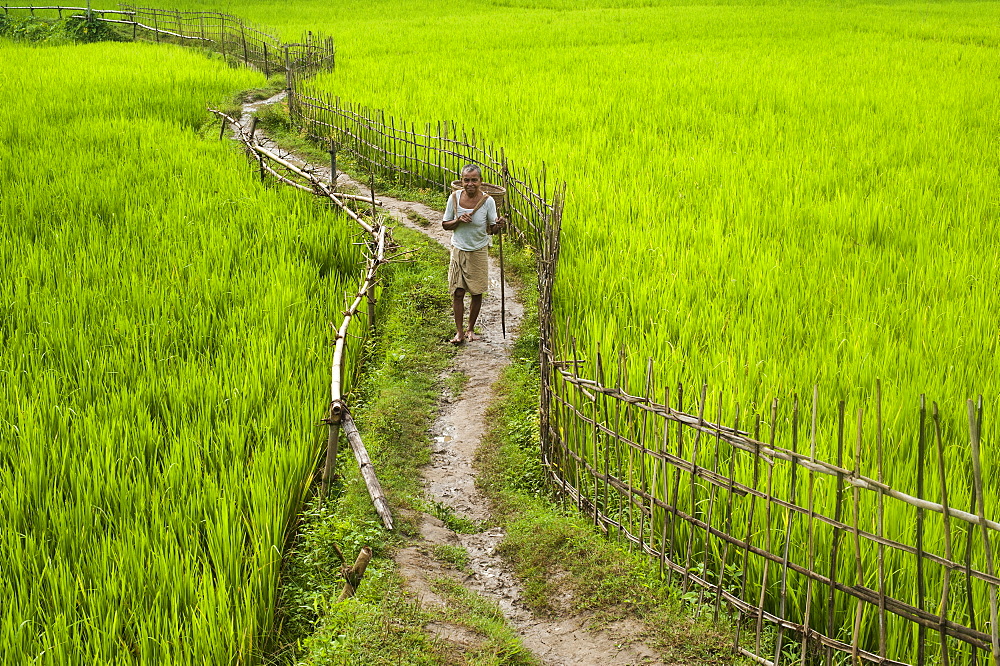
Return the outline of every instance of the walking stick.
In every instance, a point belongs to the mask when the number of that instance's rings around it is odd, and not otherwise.
[[[506,339],[505,305],[505,290],[504,267],[503,234],[503,230],[501,228],[499,235],[500,282],[501,304],[501,322],[503,338]]]
[[[499,236],[500,279],[501,307],[501,323],[503,336],[506,340],[505,301],[504,257],[503,246],[503,229],[501,229]],[[511,208],[510,203],[509,173],[507,167],[505,156],[502,156],[502,169],[503,185],[505,189],[505,206],[507,214],[507,221],[509,221]]]

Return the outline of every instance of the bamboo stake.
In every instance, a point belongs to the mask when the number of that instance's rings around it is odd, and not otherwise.
[[[988,574],[992,576],[994,572],[994,564],[989,531],[986,526],[985,513],[985,496],[982,475],[980,456],[980,447],[982,411],[982,396],[979,396],[978,405],[974,404],[972,400],[968,400],[970,439],[973,470],[973,480],[976,489],[977,505],[980,521],[984,557]],[[998,626],[998,600],[997,587],[994,583],[989,588],[991,637],[992,655],[994,666],[1000,665],[1000,626]]]
[[[670,505],[674,514],[670,526],[670,540],[668,546],[668,560],[673,561],[680,565],[680,548],[678,530],[681,525],[679,518],[679,508],[681,477],[681,466],[675,466],[674,475],[674,485]],[[677,449],[676,458],[680,460],[685,458],[684,449],[684,430],[678,423],[677,432]],[[682,411],[684,393],[682,384],[678,383],[677,390],[677,409]],[[683,583],[686,568],[681,571],[679,583]]]
[[[814,521],[815,517],[814,504],[814,495],[815,473],[811,468],[809,472],[807,491],[807,508],[808,512],[807,535],[807,549],[808,567],[810,571],[815,571],[815,554]],[[813,580],[807,576],[806,581],[806,598],[803,616],[803,625],[806,629],[802,633],[802,637],[800,645],[800,666],[805,666],[808,652],[808,641],[812,627],[811,616],[813,596]],[[814,461],[816,457],[816,440],[818,413],[818,386],[814,385],[813,394],[810,439],[810,459]]]
[[[668,527],[672,522],[669,510],[662,510],[662,518],[660,540],[659,574],[662,580],[665,573],[665,561],[667,557],[667,535]],[[668,499],[670,490],[669,485],[669,473],[667,467],[666,456],[661,459],[661,475],[660,479],[662,487],[663,498]],[[662,418],[663,432],[660,451],[665,454],[669,449],[670,421]],[[669,410],[670,400],[670,390],[668,385],[664,390],[664,404]]]
[[[342,420],[343,430],[348,439],[376,511],[387,530],[393,530],[393,519],[390,507],[379,482],[369,455],[350,413],[345,409]]]
[[[856,572],[856,584],[860,587],[864,585],[864,573],[859,532],[860,514],[860,489],[855,486],[853,490],[853,538]],[[861,635],[861,629],[865,604],[863,600],[859,598],[856,602],[854,628],[851,645],[852,649],[851,655],[854,663],[859,663],[859,642]],[[856,445],[854,453],[854,475],[860,475],[860,464],[862,440],[863,409],[859,408],[858,412]]]
[[[353,566],[349,567],[344,565],[341,570],[346,582],[338,601],[341,602],[354,595],[362,579],[368,565],[372,557],[372,551],[368,546],[364,546],[361,550]]]
[[[830,585],[827,606],[827,636],[833,636],[836,628],[835,615],[836,611],[835,598],[837,575],[838,553],[841,534],[841,528],[835,527],[833,533],[833,539],[831,551],[829,574]],[[841,400],[838,404],[837,467],[842,467],[843,461],[844,433],[844,413],[845,403]],[[835,508],[835,521],[840,524],[842,516],[844,486],[843,473],[838,472],[837,478]],[[833,659],[832,649],[827,648],[825,652],[825,664],[831,664]]]
[[[771,512],[773,493],[773,483],[774,461],[768,461],[765,503],[765,531],[766,543],[765,550],[769,553],[773,553],[773,531],[771,527]],[[758,612],[756,628],[756,653],[761,654],[761,639],[763,631],[763,615],[769,582],[770,559],[766,559],[763,566],[758,606]],[[772,402],[772,407],[770,423],[770,445],[774,446],[777,423],[778,400],[776,397]]]
[[[753,532],[757,495],[753,493],[750,500],[750,506],[748,511],[746,535],[744,541],[745,545],[742,565],[739,598],[744,599],[746,595],[749,563],[749,558],[751,551],[751,539]],[[753,457],[752,487],[756,490],[759,479],[760,456],[759,451]],[[740,640],[743,622],[737,621],[734,642],[734,650],[741,650]],[[759,414],[754,414],[755,425],[754,430],[755,436],[759,428],[760,418]],[[756,435],[753,441],[757,441]]]
[[[779,593],[779,610],[778,615],[781,619],[785,619],[787,610],[787,590],[788,568],[791,539],[791,534],[794,527],[795,512],[790,509],[786,509],[785,538],[782,553],[782,563]],[[793,400],[791,451],[797,451],[799,407],[797,394]],[[779,624],[776,631],[775,648],[773,661],[776,666],[780,664],[784,634],[784,627]],[[794,464],[790,466],[789,497],[789,504],[796,505],[796,471],[798,466]]]
[[[950,604],[950,580],[951,572],[950,568],[943,568],[943,574],[940,608],[941,628],[940,632],[941,650],[941,666],[950,666],[950,662],[946,626],[948,620]],[[942,505],[948,507],[949,503],[948,498],[947,479],[939,413],[937,403],[932,404],[932,415],[937,453],[938,470],[941,493]],[[943,514],[945,557],[950,560],[953,558],[950,518],[947,511]]]
[[[693,442],[691,459],[692,465],[689,488],[689,496],[690,508],[692,515],[697,515],[697,487],[696,480],[699,467],[698,463],[699,447],[702,431],[698,431]],[[692,526],[688,530],[688,537],[686,545],[685,564],[685,571],[690,571],[693,552],[694,530]],[[704,424],[704,414],[707,392],[707,384],[703,384],[700,397],[698,412],[699,423]],[[690,582],[690,578],[686,573],[682,582],[682,591],[687,592]]]
[[[640,473],[640,482],[642,493],[642,503],[640,507],[640,521],[639,534],[640,538],[645,544],[646,524],[646,511],[645,496],[650,491],[649,481],[646,470],[646,437],[648,413],[643,411],[642,418],[640,436],[642,447],[639,459]],[[650,356],[647,360],[647,366],[644,393],[647,397],[655,395],[653,384],[653,360]],[[652,520],[653,516],[653,505],[651,501],[648,509],[649,521],[650,542],[652,542],[653,526]]]
[[[710,528],[712,524],[718,485],[712,484],[709,490],[709,504],[705,522],[707,526],[702,549],[703,555],[701,566],[702,575],[708,580],[711,535]],[[721,439],[718,431],[714,439],[714,451],[712,472],[718,475],[720,455]],[[695,617],[699,617],[703,606],[705,587],[700,588]],[[721,424],[722,418],[722,394],[720,390],[718,397],[716,417]],[[714,582],[719,585],[721,578],[721,570]],[[642,490],[645,492],[645,485]]]
[[[728,534],[732,532],[732,525],[733,507],[735,503],[734,483],[735,479],[735,450],[731,446],[729,450],[728,495],[725,523],[723,531]],[[730,541],[723,540],[723,552],[719,569],[719,592],[716,596],[713,620],[718,622],[721,609],[722,593],[725,589],[724,585],[730,547]],[[740,407],[738,402],[735,407],[734,420],[734,428],[739,429]]]
[[[878,624],[879,654],[885,654],[887,650],[886,591],[885,570],[885,546],[880,540],[877,547],[879,596],[878,611]],[[876,429],[877,475],[879,483],[884,483],[884,455],[882,435],[882,398],[880,381],[876,380]],[[877,502],[877,536],[881,539],[884,535],[884,495],[881,489],[878,489],[876,498]]]
[[[917,608],[925,609],[925,594],[923,533],[924,513],[923,509],[918,507],[916,511],[916,543],[916,570]],[[920,399],[917,462],[917,486],[916,495],[918,499],[923,499],[924,491],[924,477],[926,442],[925,436],[926,406],[925,396],[921,394]],[[924,666],[926,657],[925,653],[926,629],[921,625],[918,629],[917,648],[917,666]]]

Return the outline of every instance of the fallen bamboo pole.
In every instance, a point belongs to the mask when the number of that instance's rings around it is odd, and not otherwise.
[[[360,471],[372,499],[373,504],[384,526],[391,531],[393,527],[393,519],[388,502],[385,497],[371,461],[357,428],[349,412],[345,411],[342,417],[342,424],[343,430],[349,441],[359,465]]]

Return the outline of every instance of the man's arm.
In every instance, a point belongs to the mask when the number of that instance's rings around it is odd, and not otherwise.
[[[442,222],[442,228],[446,230],[453,231],[463,222],[467,222],[472,218],[467,214],[457,217],[455,216],[456,210],[456,203],[455,201],[456,195],[451,195],[448,199]]]

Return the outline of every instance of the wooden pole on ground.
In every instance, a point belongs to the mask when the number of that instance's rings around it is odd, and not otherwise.
[[[343,428],[359,465],[360,471],[370,495],[374,506],[384,526],[389,530],[393,530],[393,519],[389,505],[384,495],[368,453],[350,413],[344,410],[342,421]]]

